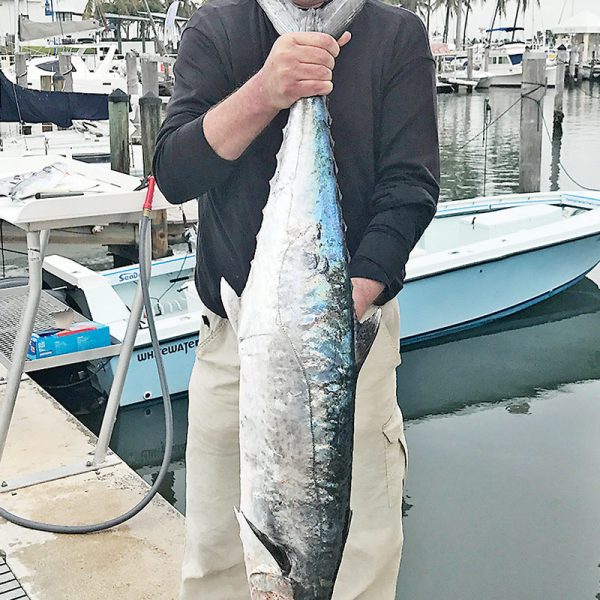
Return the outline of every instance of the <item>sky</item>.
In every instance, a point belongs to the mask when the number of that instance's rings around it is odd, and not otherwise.
[[[528,9],[525,21],[521,16],[519,26],[525,26],[527,35],[531,33],[533,23],[536,30],[552,29],[559,21],[564,6],[564,12],[563,21],[572,15],[572,11],[576,14],[582,11],[590,11],[600,15],[600,0],[540,0],[540,7],[537,6],[535,0],[531,0],[530,4],[534,5],[533,11]],[[474,9],[469,19],[471,24],[468,29],[468,36],[479,36],[479,27],[485,29],[490,26],[494,11],[495,1],[489,0],[482,6],[481,0],[472,0]],[[512,25],[514,21],[514,12],[517,6],[517,0],[509,0],[508,16],[501,18],[497,25]],[[443,30],[445,14],[438,10],[432,21],[434,27],[439,31]],[[455,26],[451,26],[450,31],[455,32]]]

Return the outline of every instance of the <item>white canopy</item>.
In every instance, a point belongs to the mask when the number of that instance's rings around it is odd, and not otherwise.
[[[592,33],[596,33],[600,34],[600,17],[590,11],[584,11],[564,20],[554,28],[554,33],[575,34]]]

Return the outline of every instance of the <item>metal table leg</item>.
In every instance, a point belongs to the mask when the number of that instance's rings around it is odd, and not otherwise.
[[[6,389],[0,412],[0,462],[2,457],[23,372],[28,348],[31,337],[40,300],[42,288],[42,264],[40,252],[40,232],[27,232],[28,260],[29,271],[28,296],[21,321],[21,325],[14,345],[11,365],[8,371]]]

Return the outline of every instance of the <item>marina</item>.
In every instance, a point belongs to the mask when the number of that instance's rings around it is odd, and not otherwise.
[[[404,417],[410,459],[402,506],[405,544],[395,600],[501,600],[581,600],[600,597],[600,465],[597,434],[600,417],[600,99],[600,16],[573,11],[555,29],[554,45],[541,38],[511,41],[526,30],[492,23],[479,44],[432,44],[438,67],[438,117],[442,166],[441,197],[435,218],[411,254],[400,294],[402,364],[397,368],[397,398]],[[127,511],[158,485],[158,493],[143,511],[120,526],[85,537],[27,530],[0,518],[0,599],[177,599],[184,540],[188,382],[198,346],[202,307],[194,284],[197,201],[170,206],[157,188],[152,215],[152,263],[143,310],[138,252],[143,236],[140,214],[153,186],[151,159],[170,90],[174,55],[166,55],[162,41],[145,39],[153,18],[150,12],[122,29],[122,16],[108,15],[117,26],[119,40],[70,45],[68,61],[64,52],[30,58],[28,51],[3,55],[0,65],[9,80],[27,88],[106,94],[109,121],[75,120],[70,128],[44,123],[0,123],[0,508],[44,522],[78,525],[103,521]],[[78,350],[43,356],[34,343],[46,335],[51,344],[67,332],[77,336]],[[172,402],[172,440],[162,396],[165,388],[154,359],[162,358]],[[154,14],[164,31],[186,21],[173,15]],[[143,51],[122,34],[130,27],[149,44]],[[483,38],[496,31],[506,38],[492,45]],[[29,321],[37,292],[41,294],[36,319]],[[96,327],[109,337],[95,346]],[[154,326],[160,351],[151,344]]]

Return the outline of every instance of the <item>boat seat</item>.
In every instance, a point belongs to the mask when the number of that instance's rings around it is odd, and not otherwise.
[[[461,218],[459,227],[461,239],[466,243],[473,243],[507,235],[533,227],[537,227],[558,222],[562,217],[562,207],[546,204],[535,204],[510,208],[474,215],[465,216]]]

